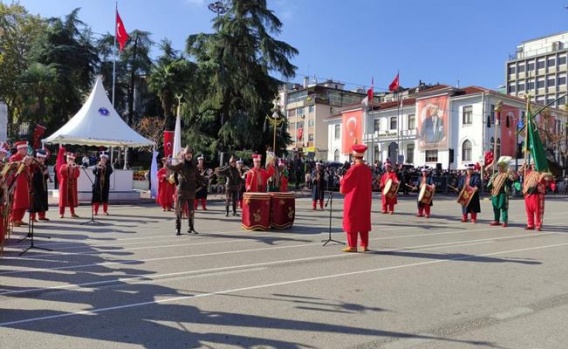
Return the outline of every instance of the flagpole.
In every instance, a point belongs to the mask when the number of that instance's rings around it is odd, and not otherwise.
[[[112,84],[112,105],[114,108],[115,102],[115,85],[116,65],[116,59],[117,53],[116,55],[116,50],[117,38],[116,40],[117,34],[117,26],[116,19],[118,11],[117,8],[117,0],[115,3],[115,26],[114,24],[115,30],[113,48],[113,63]]]
[[[400,78],[399,71],[397,71],[397,80],[398,78],[397,89],[398,106],[397,113],[397,142],[397,158],[396,163],[400,162],[399,161],[400,151],[400,135],[401,131],[400,118],[401,100],[400,91]]]

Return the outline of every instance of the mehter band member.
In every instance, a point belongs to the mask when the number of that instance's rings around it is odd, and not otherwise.
[[[108,207],[110,187],[110,176],[113,172],[112,166],[109,162],[109,155],[105,152],[101,152],[99,162],[93,170],[95,177],[92,189],[92,203],[95,216],[98,214],[100,204],[103,203],[103,211],[105,215],[109,215],[108,211]]]
[[[30,175],[29,170],[29,166],[32,162],[32,158],[27,155],[28,141],[22,141],[14,143],[18,152],[10,157],[10,163],[17,163],[18,167],[15,180],[15,187],[13,197],[12,215],[11,220],[14,227],[22,225],[28,224],[22,221],[26,210],[30,209],[30,196],[28,178]]]
[[[76,218],[80,217],[75,213],[75,209],[78,205],[77,183],[80,175],[80,168],[75,162],[76,155],[67,152],[66,157],[66,164],[61,165],[59,169],[59,177],[61,181],[59,189],[59,208],[60,218],[64,218],[65,210],[67,206],[70,208],[71,217]]]
[[[232,211],[233,216],[237,216],[237,205],[239,198],[239,193],[242,186],[242,179],[238,169],[237,168],[237,160],[232,156],[229,161],[229,166],[225,166],[217,169],[215,171],[217,175],[222,176],[226,178],[226,196],[225,200],[226,216],[229,216],[229,205],[232,204]]]
[[[186,147],[183,151],[183,160],[175,165],[166,164],[167,169],[174,173],[175,182],[177,186],[176,215],[176,234],[181,236],[181,221],[184,209],[188,211],[188,218],[189,228],[188,233],[199,234],[194,228],[194,209],[193,205],[196,191],[203,185],[197,168],[193,161],[193,152],[190,147]]]
[[[316,210],[317,203],[319,202],[319,206],[322,211],[324,208],[324,203],[323,205],[326,184],[324,176],[325,176],[324,170],[321,162],[316,162],[316,167],[312,174],[311,178],[312,182],[312,209]]]
[[[247,172],[246,177],[245,187],[247,192],[267,192],[267,182],[270,177],[274,174],[275,170],[273,163],[266,163],[267,168],[266,170],[261,168],[261,163],[262,155],[258,154],[252,155],[254,167]]]
[[[477,216],[481,211],[480,199],[479,194],[479,190],[481,187],[481,178],[480,174],[475,172],[476,164],[468,164],[466,170],[466,174],[460,177],[458,183],[458,188],[460,191],[467,190],[472,191],[468,188],[474,189],[473,194],[468,205],[462,205],[462,218],[461,222],[468,222],[468,214],[472,215],[471,216],[471,222],[475,224],[477,221]]]
[[[416,180],[414,187],[420,192],[424,186],[432,186],[432,192],[428,193],[433,196],[433,191],[435,191],[435,186],[433,182],[433,178],[430,176],[430,172],[428,168],[424,167],[421,170],[421,177]],[[418,212],[416,217],[424,217],[429,218],[431,214],[431,208],[433,205],[433,201],[431,198],[428,203],[421,202],[418,196],[417,205]]]
[[[165,156],[162,160],[162,166],[157,173],[158,185],[158,194],[156,200],[158,204],[162,207],[163,211],[171,211],[174,204],[175,182],[174,176],[172,176],[167,169],[166,165],[171,163],[171,157],[165,158]]]
[[[371,213],[372,191],[372,173],[369,167],[363,161],[364,154],[368,146],[361,144],[352,145],[352,149],[355,162],[340,180],[340,193],[345,195],[343,215],[343,227],[347,236],[347,247],[343,249],[343,252],[357,252],[357,244],[358,236],[360,236],[360,245],[363,251],[368,251],[369,233],[371,229]]]
[[[523,188],[522,188],[525,204],[525,209],[527,217],[527,224],[524,230],[533,230],[542,231],[545,204],[545,198],[547,182],[552,179],[552,174],[545,172],[539,172],[534,169],[534,165],[528,165],[524,164],[520,171],[523,175]]]
[[[394,185],[399,183],[397,174],[394,172],[394,168],[390,162],[385,162],[384,167],[386,168],[386,172],[381,176],[380,181],[380,190],[384,190],[385,186],[386,186],[388,181],[391,180],[392,187],[390,187],[395,189],[381,195],[382,207],[382,211],[381,213],[385,214],[389,213],[394,215],[394,208],[397,203],[397,191],[398,185]]]
[[[508,227],[508,206],[509,202],[508,195],[510,193],[512,184],[516,178],[512,172],[508,172],[508,161],[500,159],[497,164],[498,172],[493,174],[488,183],[488,187],[491,191],[491,198],[494,215],[494,219],[489,225],[496,226],[500,225],[500,219],[501,217],[503,227]]]
[[[48,209],[48,180],[50,179],[48,169],[45,163],[47,156],[47,152],[41,148],[36,151],[36,158],[37,162],[33,163],[30,167],[31,171],[31,188],[32,198],[30,211],[32,220],[36,222],[36,212],[37,214],[37,219],[43,221],[50,221],[46,216],[46,212]]]

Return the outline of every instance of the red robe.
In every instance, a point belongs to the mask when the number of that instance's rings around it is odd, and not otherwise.
[[[371,213],[372,191],[372,173],[369,167],[364,164],[356,164],[352,165],[340,181],[340,193],[345,195],[344,203],[343,224],[343,228],[347,233],[366,232],[371,231]]]
[[[248,171],[246,175],[245,186],[247,192],[267,192],[267,182],[270,177],[275,173],[275,168],[271,164],[267,170],[260,168],[258,169],[254,168]]]
[[[380,183],[380,190],[382,190],[385,186],[388,179],[392,179],[393,182],[398,182],[398,178],[395,172],[393,171],[394,172],[387,171],[381,176]],[[393,204],[397,204],[397,196],[395,195],[392,197],[388,197],[384,195],[382,195],[382,202],[390,205]]]
[[[24,210],[30,208],[30,197],[28,179],[29,175],[31,179],[31,173],[27,165],[18,176],[17,175],[13,197],[13,204],[12,206],[14,210],[22,209]],[[16,153],[10,157],[10,162],[23,161],[24,157],[18,153]]]
[[[80,176],[80,168],[77,166],[71,167],[67,164],[63,164],[59,170],[59,177],[61,181],[59,188],[59,207],[78,207],[77,181],[78,182],[77,178]]]
[[[173,207],[174,201],[175,185],[170,183],[168,180],[168,173],[167,168],[163,167],[157,172],[158,186],[158,193],[156,201],[162,208],[169,208]]]

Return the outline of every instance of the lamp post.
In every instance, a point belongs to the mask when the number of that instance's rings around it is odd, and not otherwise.
[[[214,2],[213,2],[208,5],[208,9],[217,14],[217,18],[218,17],[222,14],[224,14],[226,13],[228,9],[226,5],[221,1],[216,1]]]
[[[497,158],[498,154],[497,149],[498,131],[500,127],[500,121],[502,106],[502,102],[503,101],[499,100],[496,105],[494,109],[495,115],[494,128],[494,142],[493,147],[494,159],[492,167],[494,174],[496,171]]]
[[[275,156],[276,154],[276,128],[280,126],[284,121],[284,118],[281,118],[279,112],[278,114],[278,109],[275,109],[271,116],[267,116],[266,118],[273,129],[273,149]]]

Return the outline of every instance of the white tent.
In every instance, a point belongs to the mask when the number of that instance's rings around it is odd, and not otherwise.
[[[145,138],[129,127],[122,119],[114,109],[104,90],[101,77],[99,76],[88,99],[76,115],[57,131],[42,141],[49,143],[94,146],[135,147],[154,145],[154,142]]]

